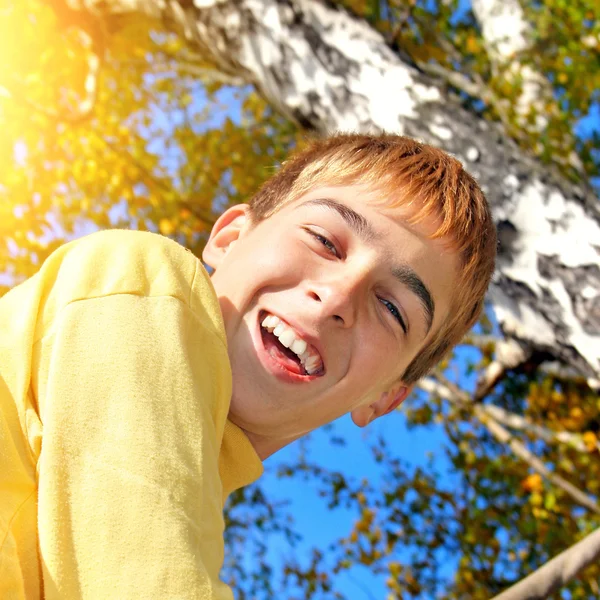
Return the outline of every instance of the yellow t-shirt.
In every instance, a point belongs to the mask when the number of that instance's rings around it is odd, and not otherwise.
[[[230,600],[233,593],[218,578],[223,559],[223,502],[230,492],[260,477],[263,466],[244,433],[227,420],[232,383],[224,329],[218,301],[208,275],[197,258],[173,241],[150,233],[107,230],[62,246],[47,259],[38,274],[0,298],[0,599],[145,599],[162,598]]]

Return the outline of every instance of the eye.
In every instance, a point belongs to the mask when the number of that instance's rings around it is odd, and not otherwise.
[[[334,244],[326,237],[310,229],[306,228],[304,229],[316,240],[322,245],[326,248],[329,253],[336,257],[340,256]]]
[[[398,322],[402,328],[405,334],[407,333],[407,327],[402,315],[397,307],[391,302],[383,298],[379,298],[380,302],[385,306],[392,315]]]

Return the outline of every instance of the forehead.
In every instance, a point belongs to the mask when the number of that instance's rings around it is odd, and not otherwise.
[[[351,184],[349,185],[322,186],[316,187],[283,205],[280,209],[288,213],[302,207],[307,206],[324,205],[322,201],[332,200],[339,205],[347,206],[349,210],[346,215],[348,223],[352,220],[357,224],[361,225],[359,232],[364,233],[366,237],[375,238],[376,226],[372,223],[373,219],[378,220],[380,227],[385,220],[389,221],[388,225],[394,224],[410,230],[421,237],[433,238],[441,223],[441,217],[437,215],[430,215],[414,223],[414,216],[420,206],[410,198],[403,197],[401,191],[392,194],[383,188],[378,188],[365,184]],[[451,241],[446,239],[444,243],[451,247]],[[364,217],[357,219],[352,213]],[[365,227],[370,223],[372,227]]]

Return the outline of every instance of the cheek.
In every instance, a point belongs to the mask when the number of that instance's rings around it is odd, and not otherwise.
[[[237,271],[243,276],[254,278],[258,276],[274,273],[282,269],[285,264],[286,248],[286,241],[284,236],[269,232],[268,236],[259,229],[235,246],[235,250],[230,257]]]
[[[400,361],[401,357],[398,349],[398,345],[396,341],[390,341],[389,334],[382,332],[376,335],[369,335],[359,340],[357,345],[358,351],[357,363],[363,366],[358,370],[361,377],[368,383],[375,386],[384,385],[386,381],[394,379],[399,373],[401,368]]]
[[[303,278],[308,273],[314,273],[317,266],[312,259],[314,255],[298,237],[289,233],[283,233],[271,237],[266,245],[260,239],[255,247],[257,252],[252,253],[252,263],[251,272],[256,274],[260,277],[264,275],[271,279],[293,282]],[[248,260],[247,254],[244,260]]]
[[[296,279],[299,274],[302,262],[294,251],[291,244],[280,238],[267,248],[259,251],[252,267],[258,277],[265,276],[270,279],[285,281],[291,281]]]

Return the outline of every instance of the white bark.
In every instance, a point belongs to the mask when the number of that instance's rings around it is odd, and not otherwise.
[[[531,28],[526,20],[519,0],[471,0],[472,9],[480,25],[488,54],[493,62],[507,63],[513,59],[515,54],[530,48]]]
[[[516,112],[520,123],[525,123],[527,116],[533,108],[537,114],[535,122],[536,129],[540,131],[546,126],[548,120],[544,113],[547,102],[552,100],[552,87],[546,78],[530,65],[521,63],[517,55],[531,48],[532,28],[526,20],[519,0],[472,0],[472,9],[480,25],[485,47],[496,72],[502,72],[504,77],[512,82],[521,79],[522,91],[515,103]]]
[[[368,24],[317,0],[112,0],[65,0],[75,11],[85,7],[110,23],[112,32],[123,19],[111,21],[115,14],[157,18],[186,39],[190,49],[209,56],[219,69],[253,84],[280,112],[305,127],[324,134],[336,131],[385,131],[405,134],[439,146],[459,157],[480,182],[491,203],[499,229],[500,247],[497,273],[489,297],[504,333],[532,350],[547,353],[593,378],[600,374],[600,216],[597,199],[559,177],[521,151],[495,127],[452,103],[432,80],[401,60]]]
[[[598,529],[545,564],[540,568],[521,581],[495,597],[491,600],[543,600],[564,586],[586,567],[600,560],[600,529]]]

